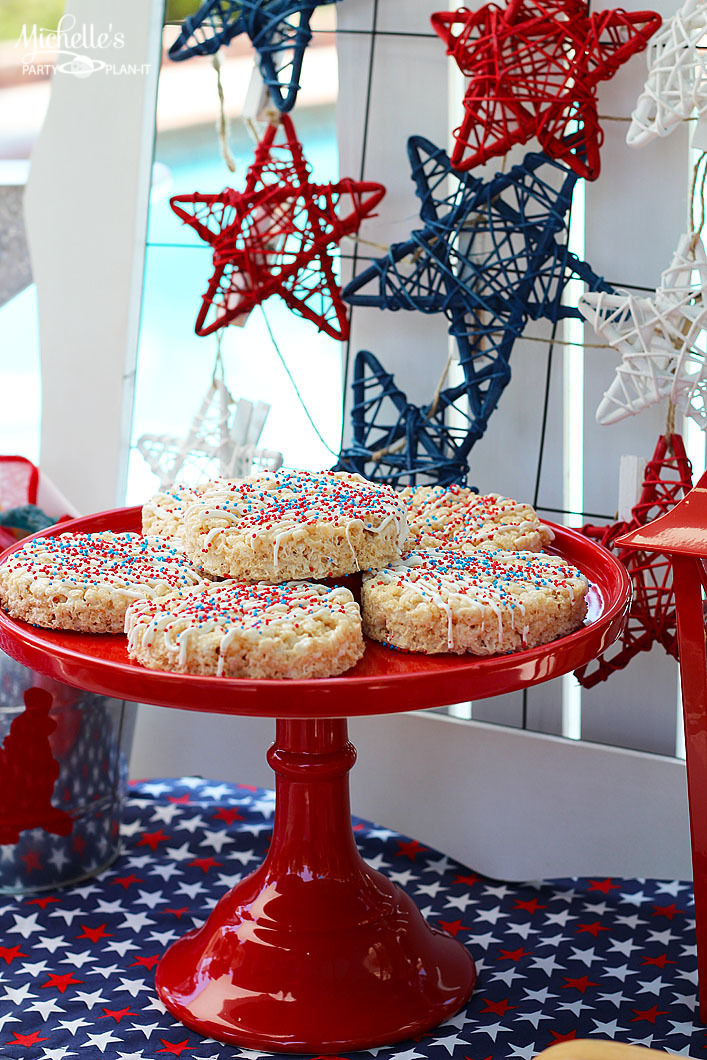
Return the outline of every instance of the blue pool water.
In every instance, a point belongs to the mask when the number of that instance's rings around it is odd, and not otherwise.
[[[200,337],[194,334],[194,322],[211,273],[211,251],[191,228],[181,223],[169,206],[170,195],[219,192],[225,186],[242,187],[253,152],[253,142],[234,126],[231,144],[238,168],[232,176],[222,160],[214,127],[201,127],[158,137],[155,156],[157,164],[150,211],[133,425],[133,445],[142,433],[185,435],[210,381],[216,349],[216,336]],[[227,383],[234,396],[267,401],[272,407],[259,444],[282,452],[288,465],[310,468],[331,466],[333,458],[311,427],[273,347],[261,312],[256,308],[243,328],[229,327],[224,334],[223,347]],[[337,451],[341,426],[341,344],[317,332],[315,326],[292,313],[278,297],[271,298],[264,309],[280,349],[321,434],[332,450]],[[317,181],[337,180],[338,168],[334,107],[298,112],[297,129]],[[139,454],[132,450],[127,501],[135,504],[154,490],[155,480]]]

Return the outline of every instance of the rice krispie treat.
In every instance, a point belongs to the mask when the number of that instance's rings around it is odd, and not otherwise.
[[[184,485],[175,485],[151,497],[142,508],[142,531],[145,536],[158,536],[174,540],[176,544],[180,544],[184,513],[188,505],[199,499],[204,490],[213,483],[205,483],[194,488]]]
[[[408,548],[471,548],[540,551],[553,540],[553,532],[541,523],[533,507],[526,503],[518,502],[495,493],[480,495],[465,487],[453,485],[448,487],[407,487],[401,491],[401,498],[406,505],[409,529]]]
[[[359,607],[349,590],[305,582],[288,582],[277,585],[230,582],[211,584],[206,588],[174,592],[161,598],[136,602],[127,611],[125,622],[129,656],[147,668],[203,675],[221,675],[233,678],[315,678],[336,675],[353,666],[364,653]]]
[[[144,538],[137,533],[65,534],[34,539],[8,557],[0,567],[0,604],[11,616],[41,627],[99,633],[123,633],[125,611],[135,600],[163,595],[178,588],[203,584],[204,580],[182,553],[161,538]]]
[[[360,570],[381,567],[400,558],[407,531],[404,506],[397,493],[387,485],[372,483],[355,474],[280,470],[250,477],[236,483],[221,482],[206,490],[200,499],[187,508],[184,520],[183,543],[188,556],[210,573],[249,582],[264,581],[275,583],[291,580],[340,576]]]
[[[436,550],[414,550],[400,562],[363,577],[362,610],[365,634],[396,648],[425,653],[449,652],[482,655],[511,652],[547,643],[580,627],[585,616],[588,582],[578,569],[551,555],[528,552]]]

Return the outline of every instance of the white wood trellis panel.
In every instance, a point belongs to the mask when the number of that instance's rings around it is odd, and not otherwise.
[[[28,237],[38,292],[42,381],[41,465],[79,510],[93,511],[112,507],[124,497],[141,295],[163,7],[163,0],[107,0],[99,6],[89,0],[69,0],[65,14],[75,17],[76,30],[94,25],[96,33],[124,34],[124,48],[84,49],[90,59],[139,67],[141,73],[113,75],[98,71],[85,78],[61,71],[54,76],[48,114],[34,151],[25,204]]]

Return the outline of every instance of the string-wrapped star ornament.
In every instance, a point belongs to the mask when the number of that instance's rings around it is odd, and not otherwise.
[[[707,327],[707,259],[704,246],[698,235],[692,233],[681,236],[670,266],[664,273],[654,295],[646,296],[629,293],[587,293],[579,299],[579,310],[600,337],[610,344],[622,357],[615,377],[597,409],[596,417],[600,424],[614,423],[667,399],[699,424],[702,429],[707,429],[707,360],[704,347],[704,332]]]
[[[375,481],[382,481],[397,487],[433,484],[446,485],[465,482],[468,472],[467,455],[471,444],[468,423],[463,419],[456,426],[447,422],[446,414],[450,406],[449,391],[442,390],[449,366],[448,362],[437,390],[430,403],[423,407],[410,403],[406,395],[396,384],[394,378],[370,351],[359,351],[356,356],[353,374],[352,443],[342,451],[335,469],[355,472]]]
[[[597,111],[597,83],[612,78],[621,65],[643,48],[662,23],[659,14],[649,11],[604,10],[591,14],[585,0],[508,0],[504,9],[492,2],[472,11],[465,8],[432,14],[432,25],[467,79],[462,123],[454,133],[456,143],[451,158],[454,168],[470,170],[536,136],[546,154],[565,163],[591,181],[599,175],[602,134]],[[571,138],[567,135],[578,130],[580,135]]]
[[[687,0],[673,16],[665,20],[661,29],[649,42],[647,52],[648,77],[634,109],[626,139],[629,146],[640,147],[659,137],[664,137],[696,111],[698,115],[707,114],[707,53],[704,42],[707,32],[707,3],[703,0]]]
[[[359,367],[378,381],[368,385],[382,387],[403,419],[398,422],[392,406],[364,402],[361,378],[354,377],[354,449],[341,457],[365,464],[365,451],[370,455],[366,473],[375,478],[396,475],[400,466],[414,472],[419,454],[429,452],[433,460],[422,459],[428,474],[438,465],[440,476],[465,468],[469,451],[482,434],[510,378],[509,362],[513,346],[530,318],[555,321],[578,314],[574,306],[562,302],[566,286],[573,276],[582,279],[593,290],[607,287],[603,280],[567,249],[566,220],[577,175],[541,153],[532,153],[506,173],[497,174],[489,181],[454,171],[446,154],[428,140],[414,136],[407,146],[423,224],[407,241],[391,246],[386,256],[375,260],[343,290],[349,304],[446,315],[458,349],[463,381],[453,387],[444,387],[427,408],[412,407],[379,363],[364,355]],[[453,405],[460,428],[453,436],[441,434],[439,450],[427,449],[433,425]],[[393,463],[370,456],[402,442],[404,436],[407,440]],[[385,408],[383,431],[376,417]]]
[[[659,438],[652,459],[646,466],[640,498],[633,508],[630,520],[621,520],[605,526],[583,526],[582,533],[615,553],[628,570],[632,586],[632,600],[626,626],[620,639],[602,655],[574,673],[585,688],[590,688],[626,666],[639,653],[650,650],[654,644],[661,644],[667,653],[677,659],[678,655],[676,611],[670,559],[667,555],[617,547],[615,543],[622,535],[648,523],[671,510],[692,487],[691,467],[680,434],[665,435]]]
[[[181,61],[194,56],[214,55],[222,45],[228,45],[237,35],[246,34],[256,50],[262,78],[269,90],[272,101],[280,112],[289,112],[294,106],[299,89],[304,54],[312,38],[310,24],[312,16],[317,7],[333,3],[339,0],[320,0],[313,2],[306,0],[206,0],[196,13],[185,18],[179,35],[168,51],[172,60]]]
[[[194,331],[205,336],[241,319],[252,309],[277,293],[291,309],[313,323],[322,331],[336,339],[347,339],[349,332],[347,313],[336,277],[336,267],[332,251],[343,237],[357,232],[364,218],[371,215],[386,192],[381,184],[344,178],[335,183],[318,184],[311,181],[311,172],[290,118],[284,114],[277,124],[270,123],[259,143],[242,192],[228,188],[219,194],[205,195],[198,193],[173,197],[170,201],[173,211],[213,248],[214,271],[198,314]],[[341,209],[345,200],[351,202],[347,213]]]
[[[276,470],[284,463],[281,452],[259,448],[257,444],[270,408],[267,403],[234,398],[225,382],[222,357],[219,343],[211,382],[186,435],[144,434],[137,441],[137,449],[159,481],[161,488],[172,486],[178,481],[186,485],[196,485],[213,477],[240,478],[261,470]]]

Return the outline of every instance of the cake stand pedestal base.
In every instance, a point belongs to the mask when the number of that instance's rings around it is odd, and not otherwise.
[[[222,898],[205,924],[172,945],[158,964],[156,983],[159,994],[169,1011],[189,1027],[211,1038],[252,1049],[280,1052],[335,1053],[392,1044],[420,1034],[453,1017],[471,996],[476,976],[474,961],[458,940],[428,926],[414,902],[385,876],[369,867],[358,854],[351,827],[348,776],[356,756],[343,719],[277,721],[276,742],[267,755],[276,776],[277,799],[272,844],[263,865]]]

